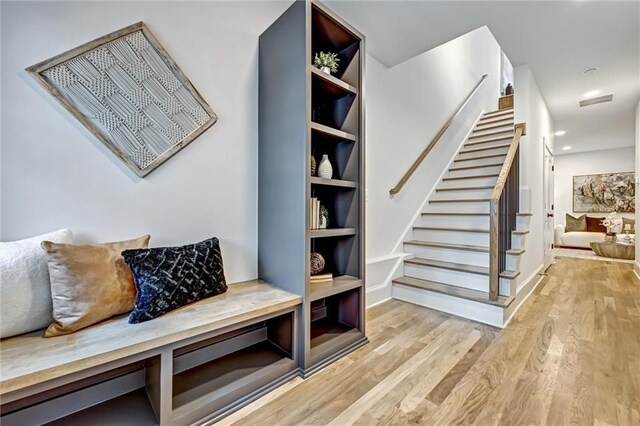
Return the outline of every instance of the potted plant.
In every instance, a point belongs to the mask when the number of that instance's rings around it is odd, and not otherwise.
[[[336,73],[338,69],[338,65],[339,59],[337,53],[325,52],[320,52],[315,54],[314,62],[314,66],[327,74]]]
[[[321,229],[325,229],[328,227],[328,223],[329,215],[327,208],[323,205],[322,206],[321,204],[319,213],[320,219],[320,224],[319,228]]]
[[[607,232],[606,234],[605,241],[610,242],[614,242],[616,239],[616,234],[614,230],[616,225],[614,221],[615,221],[618,212],[611,212],[606,218],[601,221],[601,224],[607,228]]]

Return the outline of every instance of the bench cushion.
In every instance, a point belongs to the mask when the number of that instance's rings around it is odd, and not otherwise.
[[[170,344],[204,333],[220,329],[299,305],[302,300],[300,296],[292,294],[258,280],[254,280],[230,285],[226,293],[188,305],[154,320],[139,324],[128,324],[126,316],[113,319],[68,335],[44,339],[42,331],[0,341],[0,395],[80,371],[92,367],[121,359]]]

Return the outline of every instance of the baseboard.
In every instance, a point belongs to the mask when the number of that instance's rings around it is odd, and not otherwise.
[[[400,266],[407,255],[404,253],[398,253],[387,256],[377,258],[369,259],[366,264],[366,307],[368,308],[381,303],[391,298],[392,289],[391,284],[392,279],[396,277]]]
[[[517,287],[515,299],[507,309],[505,313],[507,318],[504,322],[503,327],[506,327],[517,311],[533,292],[540,283],[544,277],[544,264],[542,264],[525,280]]]
[[[640,263],[637,261],[635,261],[634,264],[634,272],[637,278],[640,279]]]

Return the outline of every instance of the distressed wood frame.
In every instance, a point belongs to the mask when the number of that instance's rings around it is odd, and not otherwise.
[[[218,119],[217,115],[200,94],[146,25],[141,21],[103,36],[29,67],[25,70],[72,115],[138,176],[143,177],[150,173],[216,123]],[[50,83],[42,73],[47,70],[71,59],[108,43],[126,36],[140,30],[154,49],[155,49],[186,90],[187,89],[200,105],[210,116],[209,120],[176,144],[156,158],[143,169],[126,156],[120,149],[111,142],[93,122],[76,109],[54,85]]]

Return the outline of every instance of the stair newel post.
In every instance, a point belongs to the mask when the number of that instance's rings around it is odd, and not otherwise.
[[[499,198],[492,198],[490,201],[490,222],[489,241],[490,245],[489,256],[489,298],[494,301],[498,299],[499,283],[499,242],[500,238],[499,231],[499,221],[500,223],[499,213],[500,207]]]

